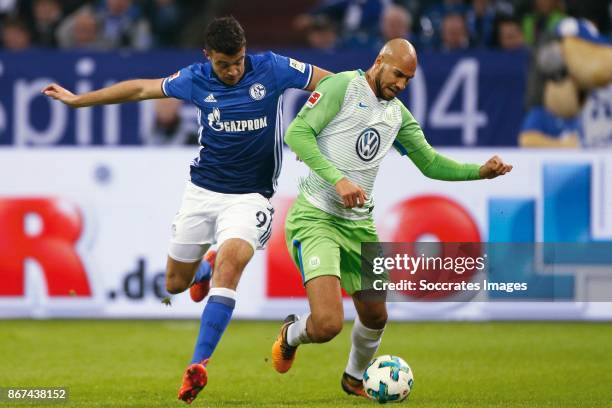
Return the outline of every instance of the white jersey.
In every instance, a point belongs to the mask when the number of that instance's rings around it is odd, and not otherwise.
[[[368,218],[374,205],[372,197],[374,183],[382,160],[394,144],[401,150],[402,147],[396,139],[402,128],[412,131],[412,137],[426,144],[421,129],[397,97],[389,101],[378,99],[369,85],[362,71],[348,71],[324,79],[299,114],[318,133],[317,142],[319,149],[323,156],[351,181],[357,184],[366,192],[368,199],[364,206],[347,209],[333,186],[312,171],[307,177],[300,182],[300,191],[307,200],[316,207],[331,214],[347,219],[359,220]]]

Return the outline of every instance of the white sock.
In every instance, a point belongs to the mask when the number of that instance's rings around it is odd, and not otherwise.
[[[234,290],[228,288],[220,287],[211,287],[209,293],[209,297],[216,296],[220,296],[225,297],[231,299],[235,301],[237,298],[237,292]]]
[[[307,320],[311,313],[308,313],[300,317],[299,317],[297,321],[289,326],[287,332],[287,340],[290,346],[297,346],[301,344],[311,343],[312,342],[308,335],[306,328]]]
[[[384,329],[371,329],[364,326],[357,316],[350,336],[352,337],[352,345],[348,361],[345,372],[353,377],[361,380],[366,367],[373,358],[380,344]]]

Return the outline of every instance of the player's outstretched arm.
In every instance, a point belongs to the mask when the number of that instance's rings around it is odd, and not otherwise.
[[[409,157],[424,175],[430,178],[435,179],[449,181],[459,181],[485,179],[491,179],[507,173],[511,171],[513,166],[505,163],[498,155],[494,156],[481,166],[469,163],[460,163],[442,155],[434,150],[431,146],[427,145],[419,149],[408,154]]]
[[[429,144],[425,138],[422,129],[409,111],[402,104],[402,125],[399,131],[394,144],[401,154],[406,154],[423,174],[429,178],[448,181],[476,180],[486,178],[488,179],[503,175],[512,170],[512,165],[507,164],[498,156],[494,156],[481,166],[469,163],[459,163],[436,152]]]
[[[112,104],[150,99],[162,98],[166,97],[162,90],[162,83],[163,79],[138,79],[120,82],[110,86],[86,93],[80,95],[76,95],[58,84],[51,84],[45,87],[42,91],[43,94],[52,98],[60,101],[71,107],[75,108],[106,104]]]

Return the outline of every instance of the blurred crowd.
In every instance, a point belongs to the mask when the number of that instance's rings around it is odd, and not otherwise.
[[[612,6],[605,0],[320,0],[302,2],[305,8],[314,3],[315,7],[295,17],[292,26],[302,41],[295,45],[327,50],[358,48],[378,49],[387,39],[401,37],[409,39],[421,50],[429,49],[447,51],[475,48],[490,48],[513,49],[534,45],[567,15],[589,19],[603,34],[609,34]],[[165,47],[196,47],[201,45],[201,33],[207,20],[217,13],[238,13],[246,0],[220,1],[172,0],[0,0],[0,43],[3,49],[15,51],[31,48],[51,48],[101,50],[124,48],[142,50]],[[273,46],[276,44],[252,44],[258,46]]]
[[[295,29],[302,31],[309,47],[322,49],[361,48],[366,47],[377,49],[389,39],[400,37],[409,39],[420,51],[429,49],[444,51],[462,50],[470,48],[489,48],[516,49],[534,45],[553,30],[556,24],[566,16],[586,18],[593,22],[602,33],[609,33],[612,8],[609,1],[600,0],[421,0],[328,0],[320,2],[318,7],[297,17],[294,22]]]
[[[520,146],[566,147],[612,145],[612,55],[611,28],[612,0],[296,0],[278,7],[266,0],[0,0],[0,49],[14,52],[35,48],[98,50],[126,49],[143,50],[154,48],[183,47],[197,48],[202,46],[202,33],[208,21],[214,16],[234,14],[245,24],[250,47],[304,47],[327,51],[354,49],[377,51],[388,39],[408,38],[419,51],[449,52],[480,49],[528,50],[531,56],[526,87],[525,118],[518,140]],[[196,143],[196,129],[184,126],[181,103],[160,101],[156,103],[151,143]],[[586,105],[587,116],[605,118],[595,125],[583,122]],[[263,41],[256,35],[272,29],[271,41]],[[291,35],[277,35],[290,31]]]
[[[183,0],[39,0],[0,0],[0,46],[6,50],[17,51],[33,48],[51,48],[97,50],[109,50],[123,48],[142,50],[154,48],[185,46],[196,46],[189,34],[190,20],[201,25],[197,20],[208,2]]]

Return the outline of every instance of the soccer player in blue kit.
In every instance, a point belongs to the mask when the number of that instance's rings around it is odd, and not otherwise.
[[[191,180],[187,184],[179,211],[174,219],[166,269],[166,286],[169,293],[180,293],[191,287],[191,296],[196,302],[210,295],[202,315],[200,330],[191,364],[186,369],[178,398],[190,404],[209,380],[206,365],[231,319],[236,299],[236,288],[243,270],[257,249],[263,249],[270,238],[273,210],[269,200],[274,193],[281,168],[283,151],[282,94],[287,88],[300,88],[313,92],[320,79],[330,73],[309,64],[269,52],[255,55],[246,54],[246,41],[242,27],[233,17],[216,18],[207,28],[205,34],[207,62],[193,64],[166,78],[129,80],[77,96],[57,84],[50,84],[41,92],[72,107],[83,107],[169,97],[181,99],[195,104],[198,110],[200,152],[190,165]],[[210,266],[201,259],[212,244],[218,244],[218,254],[209,253],[205,259],[213,262],[212,287],[209,292]]]

